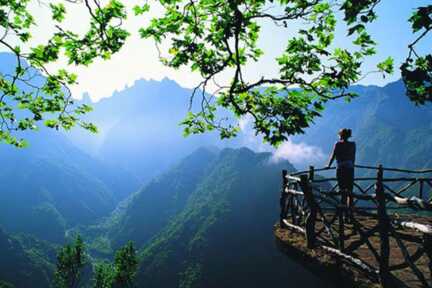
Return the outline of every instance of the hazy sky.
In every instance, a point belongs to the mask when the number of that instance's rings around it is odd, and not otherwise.
[[[184,87],[192,87],[198,83],[200,79],[199,75],[190,73],[188,69],[174,70],[163,66],[158,59],[158,54],[154,44],[151,40],[145,40],[140,39],[137,32],[139,27],[148,23],[151,15],[157,15],[162,10],[156,5],[152,5],[152,12],[139,17],[130,16],[125,25],[132,34],[120,53],[115,54],[110,61],[97,61],[89,67],[80,67],[72,69],[78,74],[79,85],[72,87],[73,95],[79,98],[84,92],[88,92],[93,100],[97,100],[103,97],[109,97],[114,90],[122,90],[125,86],[132,85],[135,80],[143,78],[160,80],[165,77],[171,78]],[[397,67],[406,56],[408,43],[413,40],[407,20],[415,7],[430,4],[430,0],[383,0],[378,9],[379,20],[369,27],[379,44],[378,48],[379,54],[366,64],[366,71],[374,70],[373,64],[389,55],[395,58]],[[266,53],[259,63],[250,65],[246,73],[246,77],[257,78],[263,75],[274,75],[279,70],[273,58],[282,52],[289,36],[293,34],[292,29],[276,28],[270,23],[264,23],[259,45]],[[34,33],[33,43],[43,43],[49,36],[53,28],[49,10],[46,6],[35,4],[38,2],[33,0],[32,9],[37,20],[38,26]],[[79,32],[85,31],[88,23],[88,17],[83,5],[67,4],[68,15],[64,24],[67,28]],[[398,69],[394,75],[386,80],[374,75],[363,80],[361,84],[374,84],[381,85],[399,78]],[[345,46],[350,44],[350,40],[345,37],[345,32],[340,28],[336,38],[337,45]],[[430,36],[422,45],[421,50],[425,51],[432,46],[432,40]],[[129,0],[125,1],[130,9],[137,3],[141,4],[144,1]],[[228,76],[224,75],[220,81],[228,80]],[[298,27],[298,23],[294,28]]]

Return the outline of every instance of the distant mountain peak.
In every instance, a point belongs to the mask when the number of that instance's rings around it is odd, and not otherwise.
[[[86,104],[90,105],[94,103],[91,98],[88,92],[84,92],[86,93],[83,93],[82,98],[80,101],[81,104]]]
[[[209,154],[216,154],[220,153],[221,150],[217,147],[216,146],[206,145],[208,146],[203,146],[196,149],[191,155],[194,154],[200,154],[204,153]]]
[[[260,152],[254,151],[251,149],[247,147],[241,147],[239,148],[225,148],[219,153],[222,155],[237,155],[239,156],[251,158],[252,157],[260,159],[266,159],[270,160],[271,156],[272,158],[272,153],[270,152]]]
[[[225,148],[220,152],[225,153],[237,153],[248,154],[252,155],[256,153],[249,148],[247,147],[241,147],[239,148]]]
[[[177,83],[177,82],[169,78],[169,77],[166,76],[162,78],[161,82],[172,82]]]

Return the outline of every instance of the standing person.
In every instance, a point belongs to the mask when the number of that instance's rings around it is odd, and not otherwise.
[[[353,200],[352,196],[354,177],[354,170],[356,147],[355,142],[347,140],[351,137],[352,133],[351,129],[343,128],[338,133],[340,139],[335,144],[327,167],[331,167],[332,163],[336,158],[337,164],[337,179],[342,198],[342,203],[347,205],[349,212],[353,205]]]

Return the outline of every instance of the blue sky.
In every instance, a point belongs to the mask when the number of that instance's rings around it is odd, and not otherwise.
[[[97,61],[89,67],[73,67],[72,70],[78,74],[79,85],[72,87],[74,97],[80,98],[83,93],[88,92],[93,100],[111,96],[115,90],[121,90],[131,85],[138,79],[152,79],[159,80],[165,77],[175,80],[182,86],[191,88],[201,81],[200,75],[191,73],[186,67],[177,71],[163,66],[158,59],[158,53],[152,40],[141,40],[137,32],[139,27],[149,22],[150,16],[160,14],[161,10],[155,2],[150,0],[152,8],[150,15],[146,14],[141,17],[129,17],[125,24],[132,34],[121,52],[115,55],[108,61]],[[378,7],[379,18],[374,24],[370,25],[370,30],[378,43],[378,54],[365,63],[365,72],[375,70],[375,64],[388,56],[394,56],[397,68],[407,55],[407,46],[415,37],[411,32],[407,21],[415,7],[431,4],[431,0],[382,0]],[[301,23],[290,24],[289,28],[279,28],[270,23],[263,23],[263,27],[259,45],[266,53],[259,62],[248,66],[245,74],[251,81],[262,76],[276,76],[278,68],[274,59],[283,51],[288,40]],[[32,1],[32,9],[37,20],[38,26],[34,32],[33,44],[44,43],[53,30],[53,24],[50,18],[50,11],[45,7],[34,3],[38,1]],[[78,33],[86,31],[88,20],[83,5],[72,4],[61,1],[67,5],[68,15],[64,24],[68,28]],[[371,84],[382,85],[399,78],[399,70],[396,69],[394,75],[385,79],[375,74],[364,79],[360,84]],[[346,38],[346,31],[342,25],[336,35],[336,44],[342,46],[350,46],[351,39]],[[432,44],[432,39],[430,35],[422,44],[419,51],[430,51]],[[127,0],[127,4],[130,11],[135,4],[142,4],[143,0]],[[218,77],[219,82],[227,82],[230,78],[230,73]],[[50,68],[55,69],[66,64],[59,62]]]
[[[372,64],[388,55],[394,57],[397,69],[406,57],[408,53],[407,46],[417,37],[411,33],[410,25],[407,21],[413,12],[415,7],[418,7],[432,4],[432,1],[398,0],[383,0],[377,10],[379,17],[377,21],[369,26],[371,33],[378,43],[378,55],[372,58],[370,62],[368,63],[370,68],[372,68]],[[420,53],[431,52],[432,46],[432,38],[430,34],[427,39],[426,37],[418,46],[418,50]],[[395,75],[385,80],[371,78],[366,79],[365,83],[382,84],[400,78],[400,74],[398,69],[395,70]]]
[[[376,71],[376,63],[380,62],[391,55],[395,60],[395,74],[384,79],[379,74],[371,74],[359,83],[367,85],[372,84],[381,86],[400,78],[399,67],[407,55],[408,51],[407,47],[416,37],[411,31],[410,24],[408,21],[415,8],[429,4],[430,5],[432,1],[398,0],[382,0],[377,9],[378,19],[373,23],[368,25],[368,30],[378,44],[377,49],[378,53],[374,56],[369,58],[364,64],[364,72]],[[256,65],[256,71],[261,71],[261,73],[275,73],[277,68],[273,60],[274,56],[282,53],[288,36],[295,35],[283,28],[275,28],[272,23],[265,23],[262,37],[261,46],[265,51],[269,52],[264,56],[265,60]],[[343,23],[342,18],[343,16],[341,12],[338,16],[338,26],[335,38],[335,46],[342,47],[352,47],[351,42],[354,38],[347,38],[346,27]],[[430,35],[420,43],[418,51],[422,53],[427,51],[431,52],[432,46],[432,35]],[[296,23],[292,30],[298,29],[300,25]]]

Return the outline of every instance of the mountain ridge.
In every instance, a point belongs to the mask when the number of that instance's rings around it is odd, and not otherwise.
[[[137,283],[142,287],[237,287],[242,283],[252,287],[261,287],[265,283],[282,283],[286,266],[302,273],[307,273],[279,253],[274,246],[272,234],[272,227],[277,218],[280,183],[280,172],[283,168],[293,171],[294,167],[287,162],[274,163],[271,153],[256,153],[247,148],[224,148],[216,154],[202,148],[187,157],[172,169],[147,185],[135,195],[121,217],[126,219],[110,229],[122,228],[122,235],[129,235],[113,246],[122,245],[127,238],[132,239],[140,249],[141,261]],[[171,211],[165,221],[161,222],[145,214],[149,206],[163,214],[163,210]],[[147,235],[146,225],[148,221],[159,223],[160,227]],[[267,268],[261,268],[260,278],[250,276],[255,266],[262,267],[263,262]],[[176,200],[175,210],[159,203],[168,203],[178,195],[184,195]],[[169,193],[159,193],[154,184],[165,188],[174,183],[175,189],[166,189]],[[154,193],[151,203],[143,196]],[[234,268],[242,264],[243,270],[234,273]],[[185,171],[194,171],[194,178],[190,178]],[[193,182],[184,186],[184,177]],[[256,262],[248,263],[249,256]],[[256,212],[262,217],[256,219]],[[309,281],[315,284],[313,276]]]

